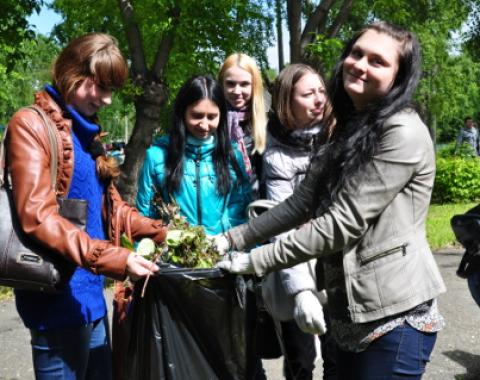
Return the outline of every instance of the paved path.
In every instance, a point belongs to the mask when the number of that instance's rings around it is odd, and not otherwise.
[[[439,306],[447,322],[447,327],[439,335],[433,354],[431,363],[427,367],[427,371],[424,380],[469,380],[480,379],[480,311],[471,298],[465,280],[458,278],[455,274],[461,255],[460,251],[451,249],[437,252],[435,256],[440,267],[449,291],[440,297]],[[28,334],[16,313],[13,301],[0,302],[0,380],[33,380]],[[265,366],[269,380],[282,379],[282,361],[278,359],[264,361]],[[318,361],[314,379],[318,380],[322,379],[321,361]]]

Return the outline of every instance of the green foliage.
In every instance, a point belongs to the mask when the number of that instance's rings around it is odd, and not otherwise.
[[[10,71],[14,66],[17,61],[23,58],[22,42],[28,40],[32,40],[35,35],[27,21],[27,17],[34,11],[39,12],[40,8],[44,0],[2,0],[1,4],[0,23],[0,55],[7,70]]]
[[[23,57],[21,60],[17,61],[10,71],[7,70],[6,56],[0,55],[0,82],[2,85],[0,88],[0,124],[5,125],[16,110],[23,106],[33,103],[33,94],[37,91],[46,83],[50,82],[50,69],[53,61],[59,49],[51,41],[44,37],[38,36],[36,40],[26,40],[20,43],[18,47]]]
[[[0,286],[0,301],[7,299],[11,299],[13,296],[13,289],[9,287],[6,287]]]
[[[134,11],[142,36],[143,49],[148,67],[153,64],[161,39],[170,29],[172,21],[171,7],[174,3],[180,10],[179,22],[175,30],[174,41],[165,72],[165,82],[173,99],[177,90],[188,77],[196,73],[209,73],[216,75],[219,65],[228,54],[237,51],[245,52],[255,57],[261,66],[266,67],[266,48],[272,44],[273,33],[272,22],[273,15],[266,5],[267,0],[199,0],[195,1],[181,0],[173,2],[169,0],[134,1]],[[84,0],[80,8],[76,0],[55,0],[52,7],[63,16],[64,22],[57,26],[54,33],[63,44],[73,37],[92,31],[103,31],[114,35],[119,41],[123,51],[128,58],[129,52],[125,35],[125,26],[121,20],[117,1],[109,0]]]
[[[438,157],[436,165],[437,169],[432,198],[432,203],[445,203],[475,201],[480,199],[480,160],[476,157],[467,157],[456,156],[452,157]]]
[[[323,70],[326,74],[327,78],[329,73],[332,72],[333,68],[339,57],[342,51],[343,47],[343,41],[337,38],[327,38],[322,34],[317,34],[313,43],[307,46],[306,51],[310,54],[314,56],[320,57],[322,62]]]
[[[135,118],[135,111],[132,103],[128,102],[122,93],[113,93],[112,100],[112,104],[108,107],[104,107],[100,110],[98,115],[101,122],[102,128],[103,131],[108,132],[106,139],[108,141],[127,141],[132,130]]]
[[[189,268],[209,268],[213,267],[220,257],[218,252],[210,239],[206,235],[203,226],[191,226],[180,213],[178,206],[174,203],[169,204],[165,203],[160,193],[157,193],[152,202],[157,214],[164,222],[168,223],[168,231],[166,241],[167,249],[163,251],[162,257],[162,261]]]
[[[456,245],[457,243],[453,232],[450,225],[450,220],[453,215],[460,214],[465,212],[476,205],[475,203],[462,203],[452,204],[432,205],[430,206],[426,223],[427,237],[429,244],[432,249],[436,249]]]

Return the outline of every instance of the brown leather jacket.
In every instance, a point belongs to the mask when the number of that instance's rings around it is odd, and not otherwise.
[[[110,241],[98,240],[93,239],[58,214],[56,196],[67,196],[74,168],[73,146],[71,132],[71,120],[63,117],[61,109],[46,92],[40,92],[35,95],[35,104],[43,110],[55,126],[57,134],[58,165],[57,176],[57,193],[51,187],[51,179],[50,168],[51,150],[46,128],[40,116],[32,110],[22,109],[15,113],[9,123],[6,141],[7,161],[12,183],[14,202],[24,231],[53,250],[64,256],[78,265],[90,270],[94,273],[101,274],[117,279],[124,279],[127,259],[129,251],[118,246],[121,234],[125,232],[131,233],[132,238],[150,237],[158,242],[163,241],[167,228],[160,222],[141,216],[136,209],[124,202],[113,184],[109,185],[104,195],[102,215],[106,221]]]

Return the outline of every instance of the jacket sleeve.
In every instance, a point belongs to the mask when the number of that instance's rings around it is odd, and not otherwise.
[[[110,184],[108,191],[108,195],[110,198],[110,204],[112,205],[111,218],[111,222],[112,240],[119,243],[120,235],[125,232],[130,233],[133,240],[136,240],[147,237],[153,239],[156,243],[160,243],[164,241],[167,231],[167,226],[160,220],[155,220],[141,215],[136,208],[130,206],[127,202],[123,201],[120,195],[114,185]]]
[[[146,153],[145,159],[143,165],[138,181],[138,188],[136,201],[136,205],[140,213],[145,216],[152,217],[156,217],[154,210],[152,206],[152,200],[155,194],[155,170],[154,172],[155,164],[154,153],[152,149],[148,149]]]
[[[315,201],[315,193],[314,189],[316,185],[313,173],[309,173],[299,185],[291,196],[268,211],[245,223],[229,230],[228,234],[232,244],[232,249],[237,250],[244,250],[256,244],[261,243],[281,233],[291,230],[308,221],[312,215],[312,205]]]
[[[238,179],[238,183],[233,185],[228,200],[227,208],[230,224],[232,226],[236,226],[246,222],[247,218],[246,211],[249,204],[252,200],[251,187],[248,174],[246,172],[242,157],[238,151],[234,150],[236,159],[241,170],[242,176]]]
[[[27,110],[21,110],[14,115],[10,121],[6,139],[7,160],[11,177],[15,207],[22,227],[26,234],[55,252],[64,256],[69,260],[97,274],[104,274],[115,279],[123,279],[125,275],[126,262],[129,254],[128,250],[116,247],[108,241],[91,239],[86,232],[79,229],[66,219],[59,215],[55,192],[51,186],[51,178],[50,167],[51,151],[43,123],[39,116]],[[70,152],[61,152],[67,154]]]
[[[381,213],[411,180],[422,163],[433,161],[433,147],[426,128],[417,117],[418,123],[410,116],[405,116],[398,124],[385,127],[376,155],[361,171],[348,180],[346,186],[339,192],[338,197],[325,211],[291,234],[273,244],[260,247],[252,251],[252,259],[256,274],[261,275],[271,270],[282,268],[320,256],[337,252],[358,242]],[[297,197],[293,196],[289,203],[295,205]],[[412,124],[408,128],[401,123]],[[302,189],[309,183],[304,181]]]

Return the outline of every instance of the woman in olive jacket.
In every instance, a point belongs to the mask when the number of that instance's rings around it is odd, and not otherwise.
[[[325,269],[332,333],[340,349],[337,362],[339,379],[364,379],[421,378],[436,340],[436,334],[443,326],[443,319],[437,310],[436,298],[446,289],[426,239],[425,224],[435,173],[434,149],[428,130],[410,104],[411,99],[420,75],[420,47],[415,37],[407,31],[383,22],[368,25],[348,42],[333,75],[329,93],[337,123],[334,129],[325,135],[326,144],[318,152],[305,179],[287,200],[247,224],[234,228],[225,237],[217,236],[218,247],[239,250],[296,226],[304,225],[288,236],[272,244],[253,249],[250,254],[239,253],[218,265],[234,273],[254,273],[261,276],[275,269],[284,268],[315,257],[328,257],[330,262]],[[305,322],[314,332],[318,327],[318,319],[305,308]]]

